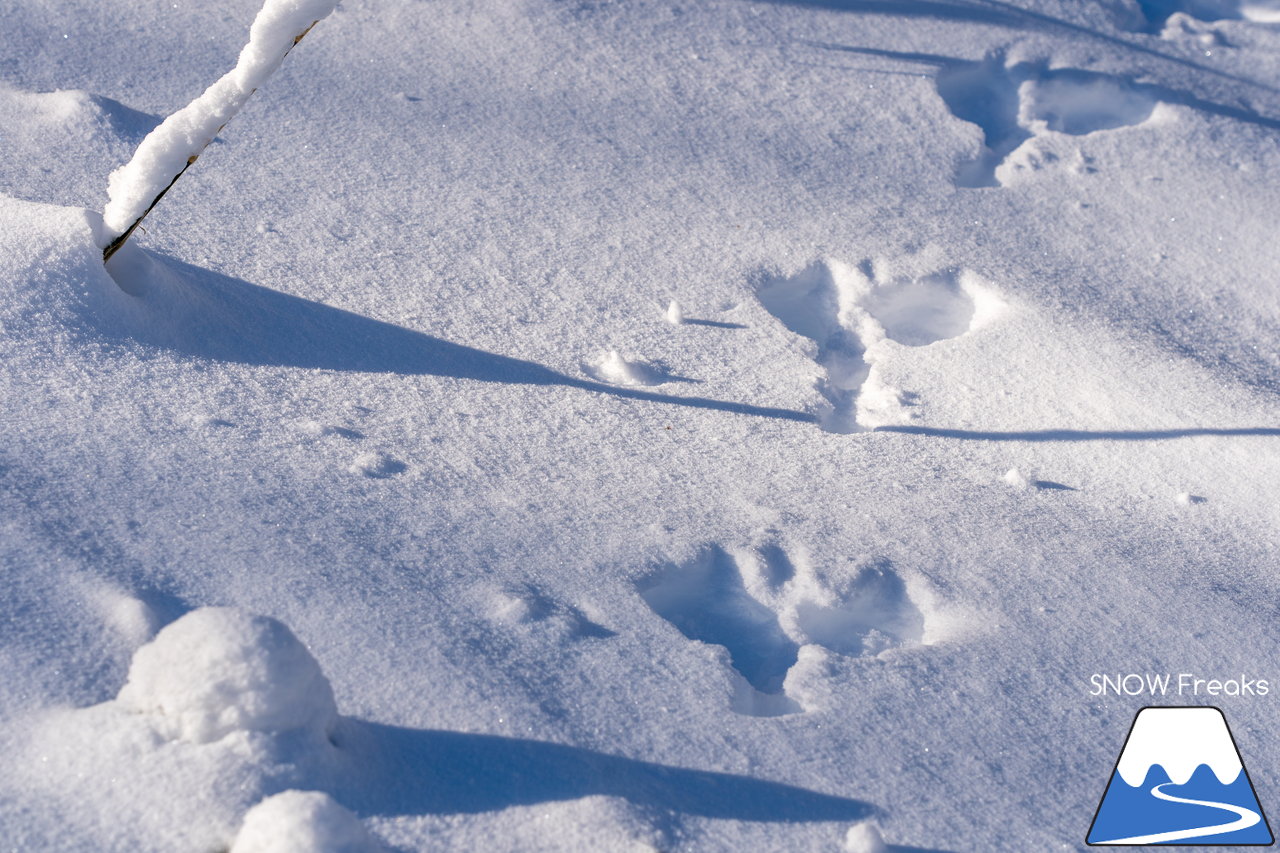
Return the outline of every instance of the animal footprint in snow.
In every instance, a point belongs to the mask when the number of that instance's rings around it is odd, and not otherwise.
[[[616,636],[614,632],[592,620],[578,607],[560,602],[530,585],[510,587],[492,594],[491,615],[494,621],[524,630],[546,629],[566,639],[606,638]]]
[[[917,277],[874,274],[869,262],[855,268],[834,260],[815,263],[793,276],[764,275],[756,290],[761,304],[793,332],[811,340],[816,346],[815,359],[825,372],[817,387],[826,401],[819,415],[820,426],[831,433],[851,433],[898,418],[903,407],[914,403],[913,397],[877,382],[873,367],[886,350],[885,341],[909,347],[921,347],[965,335],[990,317],[1000,300],[976,276],[966,271],[944,270]]]
[[[792,610],[796,631],[811,643],[844,655],[875,655],[897,646],[919,644],[924,636],[924,616],[914,603],[903,580],[888,562],[866,566],[836,590],[811,584],[807,595]]]
[[[960,187],[990,187],[1004,184],[1013,170],[1033,168],[1058,159],[1052,152],[1029,152],[1012,156],[1029,142],[1053,132],[1076,136],[1138,124],[1150,117],[1163,90],[1109,75],[1075,69],[1049,69],[1026,62],[1007,67],[999,54],[977,62],[949,62],[941,65],[935,79],[936,90],[953,115],[982,129],[984,146],[978,158],[960,164],[955,181]]]
[[[738,687],[735,709],[763,716],[772,716],[801,710],[783,696],[783,683],[787,672],[797,659],[799,645],[782,630],[776,613],[747,592],[737,561],[719,545],[705,547],[691,562],[667,566],[641,588],[641,595],[653,611],[672,624],[687,638],[724,647],[728,652],[732,668],[741,681]]]
[[[1280,2],[1276,0],[1140,0],[1137,10],[1141,23],[1136,29],[1150,33],[1158,33],[1164,39],[1176,39],[1190,35],[1218,35],[1211,25],[1219,21],[1242,20],[1256,23],[1271,24],[1280,23]],[[1202,39],[1201,44],[1208,48],[1223,42],[1220,37],[1214,40]]]
[[[963,335],[972,328],[975,311],[975,298],[955,271],[944,271],[916,278],[905,278],[874,285],[862,301],[867,313],[880,324],[887,339],[912,347],[924,346]]]
[[[872,564],[850,574],[821,576],[802,560],[794,560],[777,544],[754,549],[727,550],[719,545],[708,545],[689,562],[665,565],[640,586],[640,593],[650,608],[690,639],[724,647],[735,677],[735,693],[730,704],[738,712],[759,716],[774,716],[803,710],[786,689],[788,674],[803,656],[805,646],[818,646],[845,656],[873,656],[894,647],[923,643],[926,618],[900,576],[887,562]]]
[[[858,431],[855,408],[858,393],[866,379],[870,368],[864,357],[865,348],[858,332],[861,317],[857,307],[859,291],[865,290],[856,272],[837,262],[818,262],[792,276],[765,276],[757,288],[757,295],[762,305],[791,331],[809,339],[816,345],[815,361],[824,369],[824,377],[817,385],[827,404],[820,413],[819,424],[827,431],[839,433]]]

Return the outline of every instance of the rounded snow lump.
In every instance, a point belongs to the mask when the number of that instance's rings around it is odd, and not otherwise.
[[[116,701],[126,709],[152,715],[158,728],[172,738],[209,743],[235,731],[278,732],[303,729],[325,737],[338,717],[331,687],[313,656],[284,624],[272,618],[249,614],[232,608],[208,607],[190,612],[161,630],[151,642],[136,650],[127,681]]]
[[[229,853],[373,853],[381,848],[371,837],[357,817],[323,792],[290,790],[264,799],[247,812],[241,829]]]

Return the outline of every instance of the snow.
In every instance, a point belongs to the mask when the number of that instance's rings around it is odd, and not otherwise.
[[[641,359],[629,359],[624,357],[616,350],[609,350],[596,361],[585,369],[588,374],[599,381],[617,385],[630,386],[656,385],[666,381],[665,371],[660,368]]]
[[[850,827],[845,836],[843,850],[847,853],[889,853],[889,849],[875,824],[867,822]]]
[[[19,850],[218,850],[249,842],[248,817],[290,837],[350,830],[392,849],[582,850],[1078,849],[1132,719],[1144,704],[1209,703],[1208,696],[1091,695],[1090,675],[1137,672],[1276,679],[1280,454],[1280,301],[1274,212],[1280,208],[1280,32],[1255,3],[1031,0],[899,4],[749,0],[342,3],[312,30],[105,267],[100,246],[222,120],[199,94],[231,67],[260,4],[9,0],[0,73],[0,644],[0,825]],[[1275,789],[1280,727],[1268,696],[1217,696],[1260,794]],[[264,72],[325,7],[269,3],[243,66]],[[159,131],[108,198],[107,181],[167,115],[188,117]],[[243,99],[237,71],[213,88],[222,109]]]
[[[672,300],[669,304],[665,314],[666,321],[674,325],[679,325],[683,324],[685,319],[682,307],[677,301]]]
[[[375,478],[384,478],[393,476],[402,472],[406,469],[406,465],[384,451],[373,450],[363,452],[357,455],[348,468],[349,472]]]
[[[276,732],[302,730],[317,738],[327,738],[337,716],[332,690],[316,661],[285,625],[275,620],[227,608],[207,607],[192,611],[162,629],[152,641],[135,652],[127,680],[116,701],[123,709],[150,716],[164,736],[199,743],[217,740],[234,731]]]
[[[322,792],[289,790],[272,796],[255,805],[245,816],[244,823],[228,853],[376,853],[383,848],[374,841],[356,816]]]
[[[1027,476],[1016,468],[1010,468],[1002,477],[1003,482],[1015,489],[1020,490],[1025,490],[1031,487],[1031,481]]]
[[[199,156],[230,119],[240,111],[248,99],[276,70],[287,53],[309,28],[332,12],[338,0],[267,0],[251,25],[249,41],[242,50],[236,65],[191,103],[169,116],[145,137],[130,161],[110,174],[109,201],[103,212],[104,227],[103,244],[124,233],[145,214],[155,199],[165,191],[178,174]]]

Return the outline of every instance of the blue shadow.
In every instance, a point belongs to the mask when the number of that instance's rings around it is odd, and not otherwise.
[[[1018,431],[989,431],[913,426],[881,426],[872,431],[966,440],[1052,442],[1115,441],[1155,441],[1204,436],[1280,436],[1280,428],[1256,427],[1226,428],[1195,428],[1152,430],[1085,430],[1053,429]],[[1044,488],[1069,488],[1055,483],[1038,481],[1037,486]]]
[[[153,253],[153,259],[173,271],[182,284],[182,298],[190,307],[191,318],[178,331],[161,325],[135,324],[123,336],[182,354],[206,359],[256,365],[406,375],[424,375],[532,386],[562,386],[626,399],[806,423],[815,422],[810,413],[695,396],[680,396],[613,385],[563,374],[539,364],[447,341],[420,332],[272,290]]]
[[[599,795],[623,798],[639,806],[698,817],[769,822],[858,821],[881,814],[877,807],[862,801],[750,777],[662,765],[554,743],[481,734],[409,729],[346,719],[334,739],[341,750],[360,759],[340,784],[339,799],[363,815],[470,814]]]

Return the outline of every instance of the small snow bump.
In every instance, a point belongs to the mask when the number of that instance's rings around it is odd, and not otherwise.
[[[316,438],[332,436],[355,440],[364,438],[364,434],[354,429],[333,425],[325,424],[312,419],[304,419],[295,422],[294,426],[296,430],[309,437]]]
[[[676,301],[672,300],[667,308],[665,316],[667,322],[673,325],[680,325],[684,323],[685,317],[682,306]]]
[[[594,364],[587,366],[586,372],[599,381],[617,385],[630,386],[642,386],[659,384],[666,380],[665,372],[660,368],[642,360],[630,360],[624,357],[616,350],[611,350]]]
[[[1177,494],[1174,501],[1181,506],[1188,506],[1205,503],[1207,502],[1207,498],[1184,491]]]
[[[324,425],[314,420],[301,420],[294,425],[297,430],[305,435],[313,437],[319,437],[324,435],[325,429]]]
[[[388,478],[403,472],[407,469],[407,465],[382,451],[369,451],[357,455],[347,469],[350,473],[362,475],[373,478]]]
[[[133,596],[111,590],[105,590],[99,594],[97,603],[106,621],[126,639],[134,644],[142,644],[152,637],[156,626],[156,616],[145,602]]]
[[[865,822],[853,825],[845,835],[843,850],[847,853],[888,853],[888,848],[877,826],[871,822]]]
[[[246,813],[242,827],[228,853],[374,853],[384,848],[374,840],[357,817],[327,794],[319,791],[288,790],[262,800]]]
[[[234,422],[206,413],[192,413],[183,418],[186,423],[195,428],[212,428],[231,427],[235,426]]]
[[[1000,479],[1008,485],[1019,490],[1026,490],[1030,488],[1031,484],[1031,479],[1017,468],[1010,468]]]

